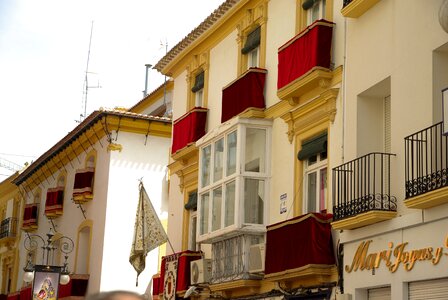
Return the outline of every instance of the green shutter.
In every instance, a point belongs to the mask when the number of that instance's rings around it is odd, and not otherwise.
[[[203,71],[197,75],[196,76],[195,80],[195,84],[192,88],[191,90],[194,94],[195,93],[200,90],[204,87],[204,73]]]
[[[298,159],[301,160],[305,160],[314,155],[327,151],[327,133],[325,133],[303,142],[302,144],[302,148],[299,152],[298,155]]]
[[[318,2],[316,1],[318,0],[305,0],[302,4],[302,8],[305,10],[307,10],[311,8],[312,6],[313,8],[314,3]]]
[[[241,54],[246,54],[258,47],[260,44],[260,27],[258,27],[250,33],[248,34],[245,45],[244,46],[241,51],[243,53]]]
[[[190,193],[188,197],[188,202],[184,205],[185,209],[190,210],[196,210],[197,208],[197,191]]]

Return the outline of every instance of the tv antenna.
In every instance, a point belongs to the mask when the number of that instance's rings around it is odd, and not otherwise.
[[[98,81],[96,86],[89,86],[88,80],[89,74],[97,74],[93,72],[89,72],[90,53],[93,31],[93,25],[94,21],[92,21],[90,35],[88,52],[86,68],[83,87],[83,95],[82,108],[83,112],[80,115],[80,119],[79,123],[83,121],[86,118],[87,114],[87,108],[88,92],[89,88],[101,88]]]

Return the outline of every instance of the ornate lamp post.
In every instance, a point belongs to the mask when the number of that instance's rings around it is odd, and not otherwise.
[[[23,278],[24,282],[29,282],[33,281],[35,271],[46,271],[44,270],[60,273],[59,283],[63,285],[67,284],[70,280],[68,265],[68,255],[73,251],[74,243],[72,239],[66,236],[63,236],[53,239],[54,235],[51,228],[50,232],[46,234],[47,240],[45,241],[40,235],[34,234],[27,234],[24,240],[24,247],[28,252],[28,257],[26,265],[23,270],[25,271]],[[42,265],[33,265],[32,258],[33,253],[37,253],[37,249],[39,248],[39,243],[42,250]],[[54,254],[58,251],[64,255],[64,261],[62,266],[54,266],[53,264]]]

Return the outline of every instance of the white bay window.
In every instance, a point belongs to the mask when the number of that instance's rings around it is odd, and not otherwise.
[[[199,222],[198,237],[199,242],[224,238],[228,234],[242,230],[254,232],[265,232],[267,191],[268,187],[269,173],[270,168],[268,164],[270,152],[271,121],[262,119],[258,120],[250,119],[235,118],[231,122],[224,124],[218,129],[200,139],[196,144],[200,148],[199,183],[199,197],[198,218]]]

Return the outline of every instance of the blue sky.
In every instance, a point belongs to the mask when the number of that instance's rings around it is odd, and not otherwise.
[[[182,39],[220,5],[225,0],[126,0],[0,0],[0,159],[5,159],[20,165],[36,159],[74,128],[83,112],[83,89],[89,46],[90,32],[93,27],[89,68],[89,91],[87,101],[87,114],[100,107],[131,106],[141,99],[145,84],[145,64],[154,64],[165,54],[165,47],[160,44],[168,43],[168,50]],[[149,70],[149,92],[163,83],[163,76],[155,70]],[[13,172],[0,167],[0,182]]]

